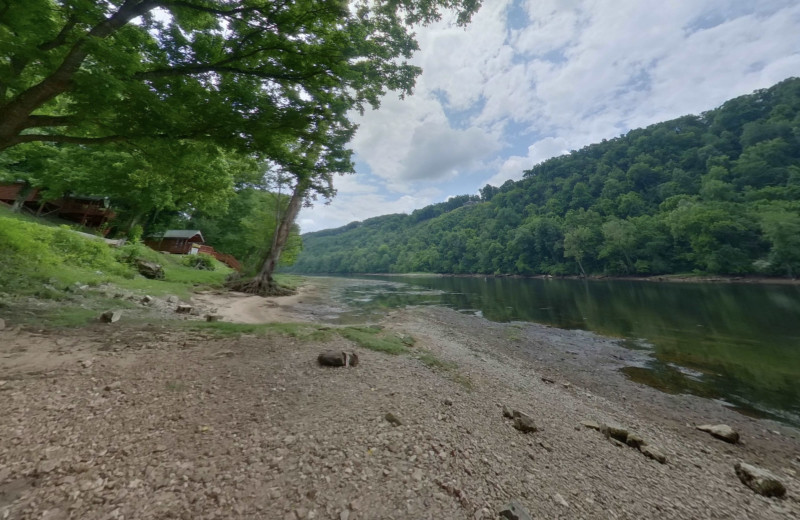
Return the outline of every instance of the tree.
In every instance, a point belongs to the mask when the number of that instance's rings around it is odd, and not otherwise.
[[[439,20],[443,9],[455,9],[458,23],[464,25],[478,8],[481,0],[360,0],[352,5],[344,0],[124,0],[32,0],[3,4],[0,15],[0,150],[36,141],[81,144],[96,144],[156,139],[205,141],[260,158],[295,177],[292,197],[255,289],[272,286],[272,272],[301,203],[332,195],[331,174],[354,171],[346,145],[356,129],[347,114],[377,105],[388,90],[410,95],[420,69],[408,63],[417,46],[411,26]]]

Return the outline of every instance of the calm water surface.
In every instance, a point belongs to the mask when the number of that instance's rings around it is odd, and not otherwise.
[[[648,352],[648,361],[642,365],[622,369],[628,377],[671,393],[688,393],[721,400],[746,413],[769,417],[800,426],[800,287],[785,285],[759,285],[522,279],[501,278],[405,277],[371,277],[365,280],[339,279],[331,284],[333,297],[349,310],[340,315],[341,320],[367,319],[390,308],[412,305],[439,305],[479,315],[496,322],[530,321],[568,329],[581,329],[620,338],[623,346]]]

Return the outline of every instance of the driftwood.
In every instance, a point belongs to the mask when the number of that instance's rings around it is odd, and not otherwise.
[[[358,365],[359,359],[356,353],[349,353],[342,351],[325,351],[318,355],[317,360],[320,366],[341,367],[354,367]]]

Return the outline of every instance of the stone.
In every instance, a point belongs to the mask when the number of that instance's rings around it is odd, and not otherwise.
[[[705,425],[697,426],[698,430],[706,432],[717,438],[729,443],[737,443],[739,440],[739,434],[729,426],[724,424],[717,425]]]
[[[499,511],[499,517],[508,520],[532,520],[531,516],[518,500],[513,499]]]
[[[116,311],[108,310],[101,314],[100,320],[105,323],[113,323],[119,321],[122,315],[121,311]]]
[[[535,423],[533,419],[529,416],[523,413],[515,411],[518,415],[514,417],[513,427],[524,433],[535,432],[539,430]]]
[[[767,470],[741,462],[737,462],[734,467],[736,474],[743,483],[757,493],[767,497],[783,497],[786,493],[786,489],[783,483],[773,474]]]
[[[600,431],[608,438],[612,438],[624,443],[627,441],[628,433],[629,433],[627,429],[617,424],[613,423],[605,423],[601,426]]]
[[[506,418],[512,419],[514,418],[514,414],[511,409],[510,410],[507,406],[503,405],[502,410],[503,416]]]
[[[596,422],[588,420],[583,420],[585,421],[581,421],[581,425],[585,427],[585,428],[592,429],[598,431],[600,431],[601,427],[600,424],[596,423]]]
[[[141,299],[141,303],[145,305],[147,305],[153,302],[153,298],[151,296],[147,295],[146,295]]]
[[[633,448],[639,449],[643,446],[647,444],[643,438],[637,434],[633,433],[629,433],[626,439],[626,444]]]
[[[220,321],[222,317],[220,315],[214,314],[209,314],[205,316],[205,320],[208,322],[216,322]]]
[[[451,406],[453,405],[453,401],[451,399],[447,398],[442,402],[447,406]]]
[[[5,329],[6,325],[5,320],[4,320],[0,318],[0,330],[1,330]]]
[[[188,314],[192,312],[193,308],[191,305],[185,304],[181,304],[177,306],[176,311],[178,313],[184,314]]]
[[[402,425],[402,423],[400,419],[394,414],[391,412],[389,412],[384,415],[385,420],[394,426],[398,426]]]
[[[84,360],[80,361],[81,366],[86,369],[90,368],[93,364],[93,362],[94,361],[86,359],[88,360]]]
[[[640,447],[641,453],[647,457],[656,461],[662,464],[666,464],[667,459],[665,455],[657,448],[653,446],[645,444]]]
[[[135,265],[139,273],[145,277],[151,279],[163,279],[165,275],[164,274],[163,267],[159,264],[145,260],[140,258],[135,261]]]
[[[319,365],[331,367],[356,367],[359,363],[359,356],[355,353],[349,353],[342,351],[336,351],[328,350],[330,351],[325,351],[319,354],[317,360]]]
[[[553,499],[555,503],[564,507],[568,507],[568,503],[566,501],[558,492],[553,495]]]

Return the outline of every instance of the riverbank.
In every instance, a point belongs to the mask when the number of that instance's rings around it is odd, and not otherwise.
[[[750,275],[737,276],[715,275],[675,274],[645,276],[599,275],[582,276],[578,275],[526,275],[504,274],[470,274],[436,273],[353,273],[348,275],[334,274],[329,276],[356,276],[370,277],[374,276],[387,277],[428,277],[481,278],[543,279],[566,280],[602,280],[625,281],[658,282],[685,283],[715,283],[800,285],[800,278],[771,277]],[[317,276],[328,276],[324,273]]]
[[[280,309],[281,322],[296,311],[311,328],[308,334],[289,328],[222,336],[223,328],[199,329],[169,320],[149,324],[127,319],[75,329],[16,328],[11,322],[0,333],[0,512],[11,518],[409,518],[494,518],[509,500],[516,499],[536,518],[787,518],[800,516],[800,443],[797,430],[771,422],[747,418],[713,401],[688,396],[668,395],[627,380],[616,368],[636,354],[593,334],[524,323],[499,324],[439,307],[391,311],[382,321],[384,330],[416,340],[408,355],[393,356],[362,348],[341,337],[323,334],[334,327],[310,321],[324,312],[325,298],[308,286],[295,300],[258,299],[264,310]],[[786,499],[767,499],[741,484],[732,467],[739,460],[774,471],[789,489]],[[581,424],[585,421],[617,423],[637,433],[667,456],[664,465]],[[360,364],[356,368],[328,369],[316,366],[316,355],[325,348],[358,353]],[[743,443],[729,445],[693,428],[699,423],[727,423],[740,432]],[[521,434],[503,414],[503,406],[529,414],[540,431]],[[206,295],[203,304],[223,308],[230,295]],[[226,319],[257,319],[240,306]],[[385,418],[390,412],[400,421],[396,427]]]

